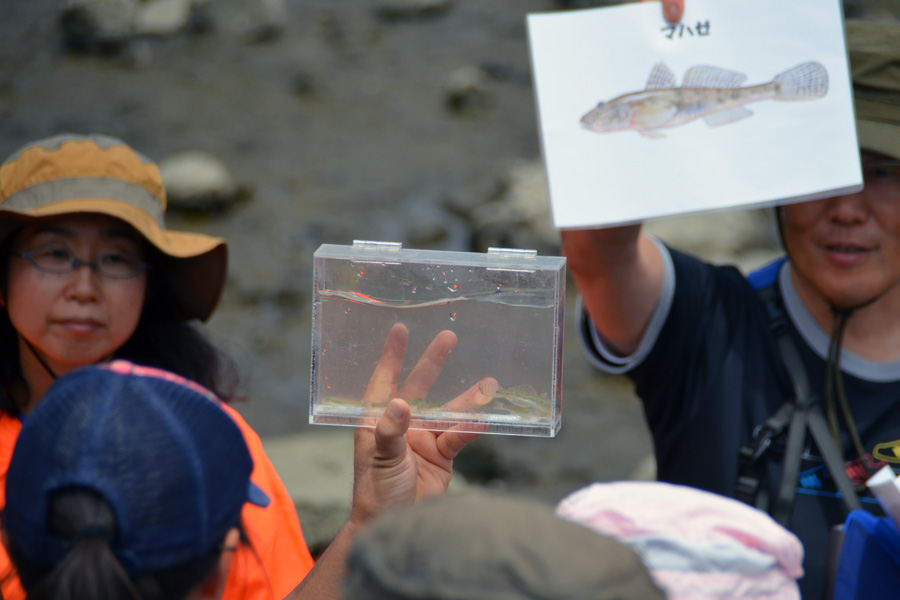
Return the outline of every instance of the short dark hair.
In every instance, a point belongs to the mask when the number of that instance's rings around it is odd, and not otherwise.
[[[233,358],[212,343],[196,324],[181,315],[168,276],[172,271],[169,258],[150,247],[148,262],[155,266],[148,271],[147,294],[139,323],[132,337],[116,352],[115,356],[138,364],[160,368],[197,382],[214,392],[218,397],[226,401],[234,399],[239,385],[239,379]]]

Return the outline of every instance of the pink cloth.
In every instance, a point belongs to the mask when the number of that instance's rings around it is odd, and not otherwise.
[[[615,538],[629,545],[641,556],[657,583],[666,590],[670,600],[743,598],[773,600],[798,600],[800,596],[796,580],[802,576],[803,547],[798,538],[761,511],[735,500],[693,488],[658,482],[636,481],[594,484],[572,493],[557,506],[557,515]]]

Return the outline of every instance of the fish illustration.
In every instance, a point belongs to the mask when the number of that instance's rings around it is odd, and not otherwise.
[[[648,138],[665,138],[658,130],[680,126],[702,117],[712,127],[729,124],[753,115],[744,105],[749,103],[770,99],[784,101],[817,99],[825,96],[828,90],[828,73],[819,62],[811,61],[796,66],[775,76],[771,82],[751,86],[739,87],[747,77],[743,74],[717,67],[704,65],[694,66],[687,71],[681,86],[677,86],[674,75],[664,63],[657,63],[651,71],[645,90],[625,94],[599,104],[580,118],[582,126],[594,132],[633,130]]]

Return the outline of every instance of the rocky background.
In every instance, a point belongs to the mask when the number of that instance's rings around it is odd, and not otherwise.
[[[535,248],[542,254],[558,254],[558,237],[549,220],[526,39],[525,14],[603,4],[569,0],[0,0],[0,155],[6,156],[28,141],[63,132],[107,134],[120,137],[160,163],[170,195],[170,226],[224,236],[230,243],[230,273],[224,298],[206,330],[237,360],[246,400],[237,405],[261,436],[297,502],[311,546],[322,547],[344,517],[350,495],[351,431],[345,428],[308,426],[312,256],[321,243],[351,244],[354,238],[402,242],[405,248],[483,251],[489,246]],[[483,436],[458,459],[459,483],[503,488],[553,502],[591,481],[652,476],[651,445],[628,380],[594,373],[582,356],[573,332],[575,288],[569,284],[565,343],[563,427],[556,439]],[[752,211],[651,224],[662,238],[710,258],[753,268],[779,252],[768,213]],[[847,12],[881,11],[880,6],[847,0]]]

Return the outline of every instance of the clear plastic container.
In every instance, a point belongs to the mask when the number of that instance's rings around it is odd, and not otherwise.
[[[322,245],[314,255],[314,280],[310,424],[373,426],[392,397],[403,397],[411,406],[413,428],[436,430],[449,429],[496,434],[552,437],[559,431],[561,420],[562,358],[564,321],[565,257],[539,257],[534,250],[491,249],[486,253],[408,250],[395,243],[355,241],[352,246]],[[383,368],[373,377],[390,331],[394,340],[409,334],[400,372]],[[448,345],[455,338],[456,345],[442,369],[426,359],[411,378],[412,371],[431,343]]]

